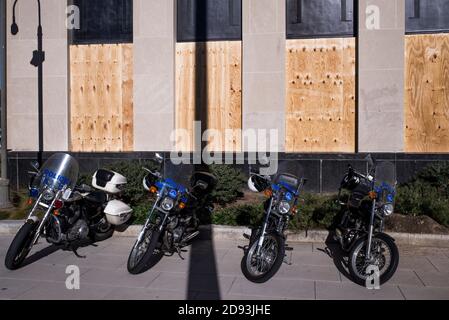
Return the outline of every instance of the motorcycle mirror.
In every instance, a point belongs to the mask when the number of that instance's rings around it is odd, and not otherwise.
[[[162,155],[160,153],[156,153],[154,157],[154,158],[158,163],[162,163],[164,159]]]
[[[374,166],[374,162],[372,157],[370,153],[366,158],[365,160],[368,162],[369,167],[373,167]]]
[[[30,163],[31,167],[35,169],[37,171],[39,171],[40,166],[39,165],[38,161],[31,161]]]

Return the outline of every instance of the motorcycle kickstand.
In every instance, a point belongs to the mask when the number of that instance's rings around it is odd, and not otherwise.
[[[182,259],[180,260],[184,260],[186,259],[182,256],[182,252],[183,252],[181,247],[176,247],[176,249],[178,256]]]
[[[74,246],[70,245],[69,245],[71,250],[75,255],[78,258],[82,259],[86,259],[87,257],[88,256],[80,255],[77,251],[77,250]]]
[[[292,260],[292,258],[293,248],[286,246],[286,251],[290,252],[290,259],[288,259],[288,254],[285,254],[283,262],[284,263],[290,266],[293,265]]]

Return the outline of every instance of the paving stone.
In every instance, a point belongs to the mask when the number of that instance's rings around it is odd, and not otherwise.
[[[48,283],[44,285],[40,285],[35,287],[16,297],[15,299],[22,300],[94,300],[104,299],[108,294],[115,289],[110,287],[105,286],[83,285],[80,286],[80,290],[68,290],[66,287],[65,282],[55,282],[53,283]]]
[[[438,271],[425,256],[400,256],[398,269],[411,270],[426,272],[431,272]]]
[[[321,266],[299,265],[290,265],[283,264],[280,270],[275,276],[276,279],[286,278],[291,279],[311,280],[315,280],[319,279],[325,281],[335,281],[340,282],[340,276],[338,271],[335,266]]]
[[[316,298],[319,300],[404,300],[404,299],[398,286],[386,285],[382,286],[380,290],[369,290],[361,286],[351,283],[344,283],[317,281],[316,284]]]
[[[414,271],[412,270],[402,269],[404,270],[397,270],[393,276],[386,284],[389,285],[408,285],[412,286],[423,287],[424,286],[422,282]],[[352,283],[354,282],[350,279],[346,277],[342,277],[342,282],[348,283]]]
[[[14,280],[10,279],[0,278],[0,300],[9,299],[13,299],[18,296],[24,293],[34,287],[42,283],[38,281],[18,280],[14,279]]]
[[[316,251],[311,253],[303,252],[297,252],[293,251],[292,256],[292,262],[295,264],[301,265],[322,266],[326,266],[333,265],[333,259],[330,257],[325,253],[320,251],[316,252]]]
[[[402,292],[407,300],[449,300],[449,288],[432,288],[426,287],[404,286],[399,286]]]
[[[430,261],[432,265],[436,267],[440,272],[449,272],[449,258],[448,258],[444,255],[440,255],[438,256],[427,256],[427,257]]]
[[[105,297],[105,299],[110,300],[182,300],[187,299],[188,296],[193,297],[197,297],[197,293],[191,293],[188,295],[184,292],[178,291],[152,290],[136,288],[116,288]]]
[[[59,265],[65,265],[63,266],[71,265],[75,265],[80,267],[89,268],[96,268],[101,269],[114,270],[119,268],[127,263],[127,256],[108,255],[100,254],[101,250],[95,253],[88,253],[85,258],[79,258],[74,255],[72,255],[60,261]]]
[[[423,281],[426,286],[433,287],[445,287],[449,288],[449,272],[428,272],[416,271],[417,274],[419,278]]]
[[[23,280],[48,281],[47,282],[61,281],[65,281],[68,275],[66,273],[66,266],[56,265],[50,265],[34,263],[13,271],[7,270],[2,264],[0,267],[0,278]],[[80,273],[81,275],[89,269],[87,268],[80,267]]]
[[[228,294],[231,295],[238,295],[257,296],[269,298],[270,297],[288,298],[295,299],[314,299],[315,297],[314,281],[309,281],[289,279],[283,279],[273,278],[266,283],[260,284],[253,283],[244,278],[237,277]]]
[[[155,279],[159,276],[159,273],[150,270],[141,274],[135,275],[130,274],[126,269],[110,270],[105,271],[100,269],[89,269],[87,272],[83,273],[80,279],[81,284],[100,285],[118,287],[141,288],[145,288]]]
[[[206,292],[217,295],[228,292],[233,282],[235,277],[229,276],[195,275],[187,276],[184,274],[169,273],[163,272],[148,286],[148,290],[157,290],[155,289],[169,290],[187,292],[187,291],[194,292]]]

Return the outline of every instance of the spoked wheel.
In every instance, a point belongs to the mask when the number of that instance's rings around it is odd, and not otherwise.
[[[366,260],[366,250],[367,240],[364,238],[358,240],[355,244],[349,255],[349,260],[348,267],[351,275],[356,283],[362,286],[366,286],[366,281],[373,266],[379,270],[379,284],[381,285],[387,282],[395,273],[399,263],[399,254],[398,249],[394,241],[389,237],[383,234],[378,234],[373,236],[371,250],[371,260]]]
[[[39,224],[31,220],[25,223],[20,229],[15,236],[7,252],[5,259],[5,264],[6,268],[10,270],[14,270],[19,269],[26,257],[29,253],[33,245],[32,241],[33,241],[37,228]]]
[[[243,258],[241,264],[242,271],[245,277],[249,280],[256,283],[264,283],[273,277],[279,269],[283,261],[285,254],[285,242],[283,238],[276,234],[267,234],[265,237],[259,252],[258,250],[259,236],[254,241],[250,242],[250,246]]]
[[[152,264],[153,260],[159,256],[159,251],[157,247],[159,243],[160,233],[156,228],[152,226],[147,229],[144,234],[140,242],[137,240],[133,247],[128,259],[127,268],[130,274],[138,274],[144,272]]]

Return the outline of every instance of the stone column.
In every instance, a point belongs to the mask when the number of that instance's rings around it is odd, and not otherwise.
[[[285,55],[286,41],[285,0],[242,0],[243,40],[243,130],[252,129],[278,129],[279,140],[278,151],[284,151],[285,147]],[[248,151],[248,146],[244,143],[244,150]]]
[[[175,93],[174,89],[175,77],[174,65],[175,61],[175,0],[134,0],[134,132],[134,151],[171,151],[170,135],[174,127],[174,101]]]
[[[359,152],[404,152],[404,63],[405,5],[404,0],[359,0],[359,37],[358,44],[359,72],[358,142]]]

